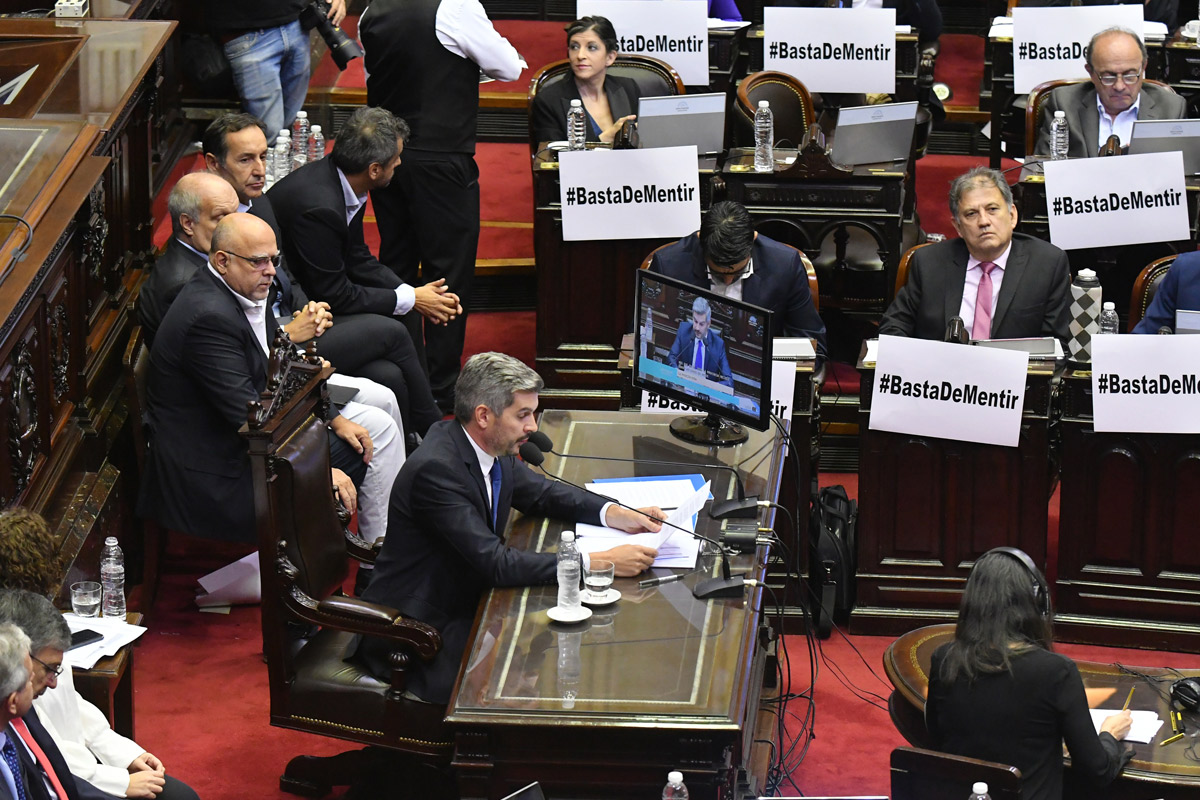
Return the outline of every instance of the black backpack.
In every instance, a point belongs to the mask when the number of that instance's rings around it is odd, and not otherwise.
[[[819,638],[827,638],[830,634],[833,621],[844,623],[853,607],[855,599],[855,580],[857,560],[856,525],[858,506],[856,501],[850,500],[844,487],[838,485],[821,488],[811,511],[810,532],[809,582],[812,595],[810,599]]]

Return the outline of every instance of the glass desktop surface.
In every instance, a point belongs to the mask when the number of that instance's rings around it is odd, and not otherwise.
[[[0,119],[0,213],[29,218],[36,203],[44,205],[57,191],[58,181],[55,177],[56,173],[69,174],[75,163],[64,161],[83,128],[82,122],[46,122]],[[18,223],[9,219],[0,219],[0,248],[18,230]],[[27,234],[22,225],[17,240],[24,240]]]
[[[750,589],[741,597],[699,601],[691,595],[694,583],[717,573],[717,557],[701,555],[697,571],[684,580],[641,590],[636,583],[648,575],[614,581],[623,598],[609,606],[594,608],[590,620],[570,626],[552,622],[545,612],[557,602],[555,585],[494,589],[486,598],[449,717],[450,722],[540,724],[650,725],[684,719],[690,725],[728,727],[740,720],[756,639],[760,589]],[[710,449],[674,440],[667,428],[673,415],[553,410],[543,413],[540,426],[560,452],[618,457],[741,464],[747,493],[775,498],[779,481],[774,434],[751,431],[749,441],[736,447]],[[581,485],[594,478],[684,474],[698,470],[546,456],[545,469]],[[554,520],[518,517],[510,527],[509,544],[542,552],[555,552],[560,532],[572,526]],[[733,572],[750,572],[761,578],[761,552],[731,558]],[[730,479],[714,470],[713,494],[718,500],[735,494]],[[711,536],[719,535],[721,523],[713,522],[702,509],[697,530]],[[654,570],[663,575],[684,570]]]

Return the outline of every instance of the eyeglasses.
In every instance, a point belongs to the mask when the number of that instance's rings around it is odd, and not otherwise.
[[[1142,71],[1131,71],[1119,75],[1108,73],[1103,73],[1099,75],[1100,82],[1105,86],[1112,86],[1116,84],[1118,77],[1126,84],[1131,84],[1139,80],[1142,75]]]
[[[256,269],[261,270],[265,270],[268,265],[279,268],[281,261],[281,255],[267,256],[249,257],[226,250],[219,251],[239,258],[249,263]]]
[[[38,664],[45,670],[47,675],[52,675],[56,677],[60,676],[64,669],[61,663],[57,665],[53,666],[47,664],[31,654],[30,659]]]

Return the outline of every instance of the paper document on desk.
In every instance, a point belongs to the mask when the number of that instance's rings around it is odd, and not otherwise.
[[[1125,740],[1133,742],[1146,743],[1152,742],[1163,722],[1155,711],[1137,710],[1130,710],[1132,718],[1132,726]],[[1108,717],[1119,712],[1114,709],[1089,709],[1095,729],[1099,733],[1103,722]]]
[[[652,548],[659,552],[651,567],[671,567],[694,568],[699,553],[699,540],[665,524],[658,533],[629,534],[599,526],[581,523],[576,526],[577,545],[582,552],[591,553],[605,550],[624,544],[636,544]],[[709,498],[710,482],[706,481],[700,489],[694,492],[687,498],[668,516],[667,521],[687,531],[694,531],[694,517]]]
[[[64,654],[64,663],[78,669],[91,669],[101,658],[115,655],[121,647],[133,642],[148,629],[144,627],[130,624],[120,619],[100,617],[84,618],[71,613],[64,613],[63,617],[72,633],[86,629],[99,633],[104,637],[97,642],[70,650]]]
[[[697,490],[704,480],[702,475],[686,475],[619,479],[596,481],[584,485],[588,491],[610,498],[623,505],[639,508],[650,506],[657,506],[665,510],[677,508]]]

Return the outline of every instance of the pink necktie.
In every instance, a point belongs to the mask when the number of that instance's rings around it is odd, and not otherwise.
[[[982,262],[980,266],[982,273],[978,288],[972,331],[972,338],[978,340],[989,339],[991,335],[993,284],[990,275],[997,265],[991,262]]]

